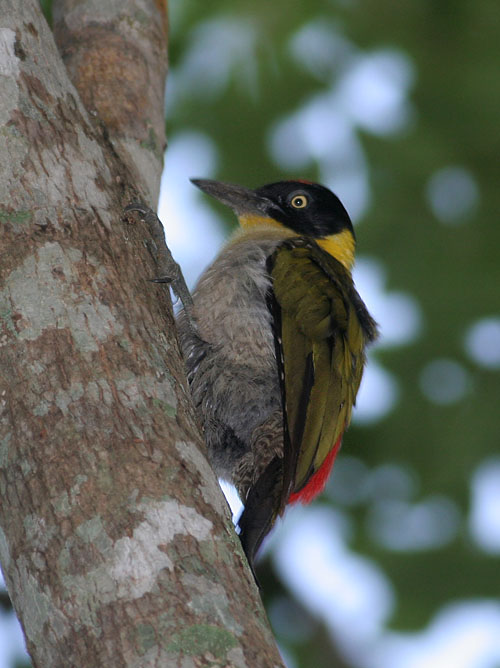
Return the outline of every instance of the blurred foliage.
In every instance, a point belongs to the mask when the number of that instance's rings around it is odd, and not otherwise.
[[[436,494],[448,498],[460,510],[458,531],[440,547],[414,550],[391,550],[375,539],[368,527],[374,498],[343,506],[333,493],[324,495],[321,503],[338,505],[353,525],[350,548],[372,560],[391,581],[396,593],[396,607],[389,626],[394,629],[421,630],[444,605],[458,600],[499,597],[498,557],[482,550],[471,538],[468,528],[471,494],[471,474],[486,457],[498,454],[500,371],[478,365],[467,353],[463,342],[467,329],[479,318],[500,315],[500,228],[496,219],[500,208],[498,130],[500,102],[498,37],[500,33],[500,14],[496,0],[399,0],[301,0],[248,0],[201,3],[190,0],[171,0],[171,34],[167,129],[171,140],[187,129],[207,133],[219,152],[217,178],[253,186],[297,175],[295,168],[288,172],[271,160],[268,144],[270,128],[327,87],[326,73],[302,67],[290,56],[290,40],[305,25],[314,21],[341,34],[362,53],[387,48],[402,51],[413,65],[415,78],[410,92],[413,120],[400,132],[387,135],[358,131],[369,172],[370,204],[357,229],[359,253],[381,260],[387,272],[387,289],[407,292],[418,301],[424,321],[417,339],[405,345],[377,349],[377,361],[396,378],[399,390],[397,405],[386,417],[370,425],[353,425],[345,439],[342,456],[358,458],[369,471],[386,464],[401,466],[415,483],[414,503]],[[300,619],[308,632],[293,642],[276,631],[282,645],[297,668],[351,665],[340,654],[322,620],[307,609],[285,588],[269,557],[261,561],[260,574],[267,608],[278,603]],[[432,212],[426,193],[433,173],[451,165],[466,168],[478,185],[479,202],[459,224],[442,224]],[[211,21],[226,20],[221,47],[227,39],[227,71],[211,91],[202,85],[203,71],[190,82],[189,58]],[[446,404],[433,403],[421,390],[421,371],[431,360],[449,358],[464,367],[468,390],[456,401]],[[300,176],[318,180],[321,169],[314,164]],[[232,222],[230,215],[220,207],[216,209],[229,226]],[[51,2],[40,2],[50,22]],[[328,77],[336,77],[334,62]],[[334,474],[329,490],[338,482]]]
[[[365,462],[371,468],[392,462],[410,471],[417,483],[415,502],[436,494],[450,498],[460,511],[460,525],[455,537],[440,548],[399,551],[383,548],[367,530],[368,503],[345,509],[355,527],[350,547],[374,560],[393,583],[398,598],[391,628],[414,630],[424,627],[444,604],[464,598],[499,596],[498,558],[483,552],[470,538],[467,527],[471,473],[485,457],[498,453],[498,404],[500,377],[498,370],[480,367],[467,354],[463,343],[466,331],[477,319],[500,314],[500,227],[495,223],[500,208],[498,142],[498,117],[500,102],[498,41],[500,16],[495,0],[410,0],[320,1],[301,2],[252,0],[236,3],[221,0],[209,4],[173,2],[170,55],[173,77],[181,76],[201,25],[216,19],[236,19],[257,29],[252,62],[236,62],[225,85],[205,96],[194,88],[177,96],[179,80],[172,84],[174,96],[166,122],[170,138],[189,128],[204,132],[215,142],[219,157],[217,178],[253,186],[297,175],[295,168],[287,172],[273,162],[268,151],[268,134],[273,125],[326,87],[323,77],[297,65],[290,57],[290,38],[311,20],[333,26],[362,52],[384,48],[401,49],[413,64],[415,79],[410,95],[414,118],[402,132],[386,136],[361,132],[360,137],[370,173],[371,204],[357,229],[359,252],[381,260],[387,271],[387,289],[404,291],[416,298],[423,314],[423,328],[417,339],[409,345],[382,348],[375,353],[379,361],[397,380],[400,392],[395,410],[371,426],[351,426],[342,451]],[[426,195],[427,183],[436,170],[457,164],[470,172],[479,189],[479,202],[460,224],[442,224],[433,214]],[[445,405],[434,403],[422,393],[419,380],[424,365],[438,358],[448,358],[463,366],[467,379],[467,390],[459,400]],[[321,628],[293,648],[283,640],[300,667],[324,665],[311,660],[311,648],[324,645]],[[268,559],[260,566],[267,605],[284,594]],[[313,165],[302,177],[316,179],[320,171]],[[333,654],[329,665],[342,665]],[[231,215],[217,207],[226,222]]]

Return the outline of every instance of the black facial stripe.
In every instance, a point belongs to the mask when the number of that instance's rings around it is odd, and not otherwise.
[[[271,184],[257,189],[254,193],[267,199],[269,203],[266,214],[284,224],[301,235],[306,235],[318,238],[327,236],[340,232],[345,229],[352,229],[352,224],[347,212],[337,196],[328,189],[318,184],[306,184],[295,181],[285,181]],[[292,198],[302,195],[308,198],[308,205],[302,208],[297,208],[291,205]]]

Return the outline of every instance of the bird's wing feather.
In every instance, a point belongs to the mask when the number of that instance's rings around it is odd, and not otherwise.
[[[375,335],[375,325],[355,290],[349,273],[340,263],[310,240],[296,239],[284,242],[273,255],[268,266],[272,280],[270,307],[274,318],[278,363],[281,373],[286,425],[283,468],[284,476],[282,508],[291,494],[295,495],[305,488],[313,475],[320,469],[347,426],[360,382],[365,358],[364,347]]]

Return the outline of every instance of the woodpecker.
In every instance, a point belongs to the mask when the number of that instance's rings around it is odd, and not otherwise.
[[[354,286],[351,274],[355,250],[355,237],[350,217],[338,197],[324,186],[306,181],[283,181],[252,189],[206,179],[191,179],[194,185],[235,211],[240,226],[196,284],[189,313],[185,307],[178,316],[179,334],[194,403],[200,416],[213,468],[218,476],[234,485],[245,507],[239,522],[240,538],[252,570],[257,549],[289,503],[308,503],[323,489],[350,419],[363,372],[366,346],[376,338],[377,327]]]

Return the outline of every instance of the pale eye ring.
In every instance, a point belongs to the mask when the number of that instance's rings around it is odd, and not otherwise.
[[[297,209],[301,209],[306,207],[308,205],[309,201],[307,197],[302,194],[292,195],[290,202],[293,207]]]

